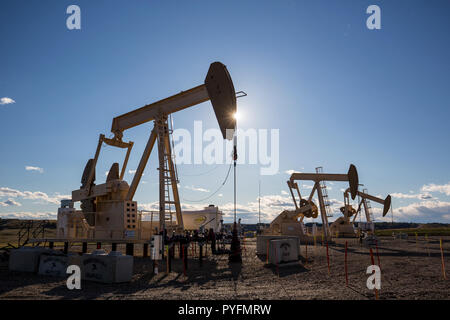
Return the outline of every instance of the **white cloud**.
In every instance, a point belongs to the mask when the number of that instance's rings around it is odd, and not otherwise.
[[[450,202],[445,202],[434,200],[427,200],[394,209],[394,221],[445,222],[450,221]],[[284,210],[293,210],[294,206],[290,196],[274,195],[261,196],[261,218],[263,222],[269,223]],[[256,198],[256,201],[251,201],[244,204],[237,203],[237,212],[238,218],[241,218],[243,223],[256,223],[258,220],[258,202]],[[224,217],[226,222],[232,221],[234,214],[234,203],[230,202],[218,205],[219,209],[223,211]],[[329,199],[330,207],[335,216],[329,222],[341,216],[339,209],[343,205],[343,201],[336,199]],[[371,209],[376,221],[391,221],[391,212],[386,217],[382,218],[382,207],[378,206]],[[201,210],[210,203],[198,204],[182,204],[182,210]],[[140,209],[152,210],[157,212],[159,209],[158,201],[152,203],[140,205]],[[305,219],[305,222],[320,221],[320,216],[316,219]],[[317,199],[312,200],[318,205]]]
[[[44,169],[39,167],[33,166],[25,166],[25,170],[28,171],[36,171],[40,173],[43,173],[44,171]]]
[[[0,206],[3,207],[16,206],[20,206],[22,205],[18,202],[17,202],[12,199],[8,199],[8,200],[2,202],[1,200],[0,202]]]
[[[433,199],[433,197],[428,193],[409,194],[401,193],[391,193],[391,196],[395,198],[404,199],[413,199],[426,200]]]
[[[450,196],[450,182],[448,183],[443,185],[429,184],[425,185],[420,189],[424,192],[437,192],[445,194],[448,196]]]
[[[195,187],[192,185],[190,186],[185,186],[185,189],[188,189],[193,191],[206,192],[210,192],[209,190],[199,187]]]
[[[128,173],[131,175],[134,175],[137,171],[137,169],[131,169],[129,171],[128,169]],[[143,176],[146,174],[142,173],[142,177]]]
[[[303,171],[300,171],[291,169],[289,170],[284,171],[285,174],[292,175],[294,173],[300,173]]]
[[[394,218],[396,214],[402,217],[416,217],[420,216],[427,217],[433,217],[437,215],[444,216],[450,212],[450,202],[447,202],[435,200],[436,201],[423,201],[418,203],[414,203],[394,210]]]
[[[287,209],[293,210],[294,206],[291,198],[287,196],[275,195],[267,195],[261,197],[261,217],[262,221],[269,222],[273,220],[278,214]],[[256,201],[249,202],[245,204],[237,204],[237,210],[238,218],[241,218],[243,223],[256,223],[258,219],[258,202],[256,198]],[[231,222],[234,214],[234,202],[229,202],[227,203],[218,205],[219,209],[223,212],[225,222]],[[195,204],[181,203],[182,210],[190,211],[201,210],[208,206],[211,203],[206,203]],[[145,210],[157,212],[159,211],[159,202],[155,201],[147,204],[138,204],[140,210]]]
[[[393,211],[394,221],[415,222],[450,222],[450,202],[441,201],[433,199],[435,200],[426,200],[395,208],[394,206]],[[377,221],[391,221],[391,211],[383,219],[382,214],[382,208],[371,208],[372,211]]]
[[[42,220],[56,220],[57,216],[56,213],[52,212],[14,212],[10,213],[0,213],[0,217],[4,219],[23,219]]]
[[[3,97],[1,98],[0,99],[0,105],[12,104],[16,102],[12,99],[8,97]]]
[[[138,202],[138,209],[141,210],[145,210],[150,211],[159,212],[159,204],[158,200],[153,202],[140,204]],[[191,204],[181,203],[181,208],[184,212],[184,210],[188,211],[201,210],[208,206],[206,205],[208,204]]]
[[[281,193],[283,195],[288,195],[289,193],[284,190],[282,190]]]
[[[39,200],[50,203],[59,204],[61,199],[67,199],[72,197],[69,195],[62,195],[56,194],[52,197],[47,194],[43,192],[37,191],[33,192],[29,191],[22,191],[5,187],[0,187],[0,197],[17,198],[19,197],[24,199],[33,200]]]

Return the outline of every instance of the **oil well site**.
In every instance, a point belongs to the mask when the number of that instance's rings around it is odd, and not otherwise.
[[[235,134],[236,129],[237,97],[246,97],[245,92],[236,92],[225,64],[214,62],[210,66],[203,84],[114,118],[111,130],[113,139],[100,134],[94,157],[88,160],[81,178],[81,188],[72,191],[72,199],[62,199],[55,226],[48,231],[49,221],[19,223],[17,246],[9,242],[3,247],[0,298],[10,299],[19,298],[155,299],[162,296],[178,299],[353,299],[448,298],[449,283],[446,276],[445,257],[449,255],[448,238],[415,232],[415,238],[395,229],[390,236],[376,236],[372,212],[372,202],[381,205],[383,218],[391,209],[391,195],[383,199],[369,194],[366,188],[361,191],[357,168],[352,164],[346,173],[325,173],[320,166],[312,173],[293,172],[286,184],[292,199],[293,209],[280,212],[269,224],[257,224],[255,232],[246,232],[237,217],[235,207],[233,223],[225,225],[220,208],[212,205],[201,211],[181,211],[175,158],[172,153],[171,114],[209,100],[224,139],[233,140],[233,169],[236,182],[237,140]],[[155,143],[159,161],[159,211],[138,210],[139,205],[133,198]],[[122,140],[124,131],[147,122],[154,123],[137,169],[130,185],[123,179],[134,142]],[[113,163],[104,182],[96,180],[96,167],[103,144],[127,150],[122,164]],[[344,204],[340,209],[341,216],[331,223],[327,187],[329,181],[346,184],[343,194]],[[384,285],[373,290],[366,286],[367,266],[376,266]],[[68,290],[67,274],[69,269],[81,275],[83,291]],[[302,195],[298,184],[302,181],[313,181],[310,193]],[[320,219],[320,223],[304,224],[304,218]],[[363,216],[365,222],[357,222],[358,215]],[[350,199],[356,200],[356,207],[351,206]]]
[[[325,1],[248,1],[234,4],[209,1],[168,3],[103,1],[71,3],[49,0],[26,5],[5,0],[0,6],[0,34],[8,46],[0,60],[4,80],[0,79],[0,171],[0,300],[262,300],[450,300],[450,153],[448,143],[450,53],[448,4],[428,6],[418,0],[410,1],[405,10],[402,1],[371,4],[342,1],[330,4]],[[428,24],[415,27],[408,22],[420,13]]]

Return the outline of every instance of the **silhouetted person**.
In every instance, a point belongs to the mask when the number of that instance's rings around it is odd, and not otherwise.
[[[208,236],[208,240],[212,241],[211,242],[211,250],[213,254],[216,254],[216,236],[213,229],[211,227],[209,230]]]

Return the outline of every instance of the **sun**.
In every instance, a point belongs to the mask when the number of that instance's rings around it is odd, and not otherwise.
[[[238,112],[236,112],[233,114],[233,118],[237,121],[242,119],[242,114]]]

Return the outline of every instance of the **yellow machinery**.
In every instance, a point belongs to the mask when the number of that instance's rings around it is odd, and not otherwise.
[[[177,185],[177,180],[169,136],[171,132],[168,120],[168,116],[173,113],[210,100],[224,139],[232,139],[235,127],[236,99],[236,93],[230,76],[225,66],[219,62],[215,62],[210,65],[204,84],[124,114],[113,119],[111,130],[115,137],[110,139],[101,134],[98,143],[94,158],[87,162],[83,175],[80,189],[72,191],[72,200],[63,202],[58,212],[58,238],[120,239],[149,239],[151,234],[165,230],[181,233],[184,229],[179,196]],[[141,221],[136,202],[133,198],[152,150],[157,141],[159,168],[159,226],[154,226],[145,221]],[[122,140],[124,131],[153,120],[154,126],[130,186],[123,179],[133,142],[126,142]],[[110,170],[105,183],[95,185],[95,169],[103,143],[127,150],[121,171],[118,163],[114,163]],[[81,201],[81,211],[74,208],[72,203]],[[172,218],[173,210],[176,216],[176,220]],[[170,188],[173,194],[170,198]]]
[[[331,234],[328,225],[328,221],[323,191],[324,187],[321,183],[325,181],[340,181],[349,183],[352,199],[354,199],[358,191],[358,175],[355,165],[350,165],[349,169],[347,174],[306,173],[293,173],[287,183],[295,206],[295,210],[285,210],[273,220],[268,228],[263,231],[263,235],[276,235],[299,236],[301,241],[308,240],[307,233],[302,222],[304,218],[317,218],[319,214],[319,209],[322,221],[324,237],[330,238]],[[311,181],[315,182],[308,198],[302,198],[298,185],[295,180]],[[315,204],[312,199],[317,191],[319,204],[319,208]],[[292,190],[296,190],[299,200],[298,202]]]
[[[364,208],[366,222],[360,224],[358,228],[360,232],[362,231],[373,232],[374,228],[374,223],[370,209],[371,209],[370,200],[383,205],[383,218],[388,212],[391,205],[391,197],[389,194],[384,200],[368,194],[367,190],[359,191],[358,190],[357,195],[360,199],[357,210],[350,205],[349,192],[348,188],[344,193],[344,206],[339,209],[343,215],[331,224],[330,228],[334,235],[336,234],[343,237],[354,237],[356,234],[353,226],[359,213],[360,213],[362,208]],[[350,217],[353,217],[352,221],[350,223]]]

